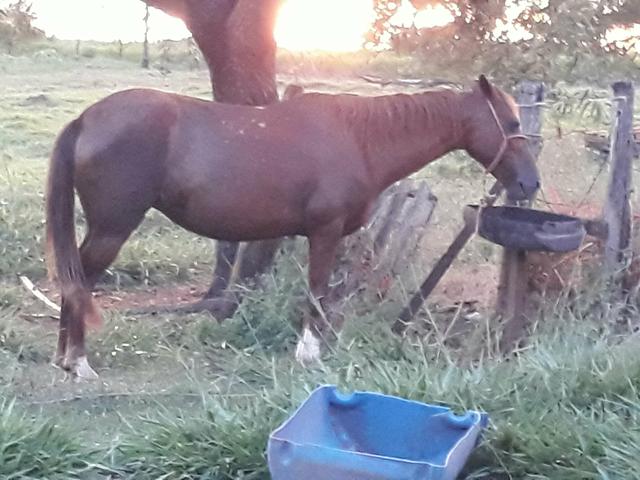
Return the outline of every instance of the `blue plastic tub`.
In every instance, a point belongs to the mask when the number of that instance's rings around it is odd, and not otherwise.
[[[460,472],[479,439],[480,435],[488,420],[487,414],[472,411],[458,417],[447,407],[430,405],[375,393],[361,392],[342,394],[333,386],[324,386],[315,390],[290,418],[270,435],[267,452],[269,468],[273,480],[454,480]]]

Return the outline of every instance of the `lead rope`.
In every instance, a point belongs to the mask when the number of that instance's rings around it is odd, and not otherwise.
[[[486,169],[486,173],[493,173],[493,172],[501,162],[508,145],[509,140],[518,138],[528,140],[528,136],[523,134],[515,134],[507,135],[498,117],[496,110],[489,98],[486,98],[489,108],[502,136],[502,142],[500,147],[495,157]]]

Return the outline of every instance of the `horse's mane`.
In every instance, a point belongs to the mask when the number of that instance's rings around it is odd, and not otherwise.
[[[343,120],[347,128],[353,132],[364,147],[382,141],[394,141],[414,132],[435,128],[443,125],[443,120],[447,120],[459,115],[456,99],[459,98],[459,92],[449,89],[427,90],[413,95],[401,93],[377,96],[363,96],[352,94],[341,94],[335,95],[316,93],[305,93],[299,97],[317,98],[324,109],[329,109],[332,114]],[[451,123],[446,121],[446,126]]]

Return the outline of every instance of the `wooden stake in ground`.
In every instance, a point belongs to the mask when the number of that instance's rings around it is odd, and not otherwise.
[[[148,3],[145,7],[145,15],[143,19],[145,27],[144,35],[143,48],[143,55],[141,63],[142,68],[148,69],[150,65],[149,52],[149,43],[148,39],[149,27],[149,19],[150,15],[149,6]]]
[[[631,215],[630,199],[632,180],[632,161],[635,148],[633,134],[634,90],[632,82],[617,82],[612,85],[614,97],[613,108],[610,156],[611,173],[606,202],[603,213],[604,220],[608,226],[608,238],[606,243],[605,256],[606,266],[610,273],[618,271],[624,262],[626,253],[630,247]]]
[[[502,317],[504,321],[504,328],[500,343],[500,349],[504,354],[513,350],[524,335],[528,321],[526,314],[527,279],[527,252],[520,250],[504,249],[501,268],[500,282],[498,288],[497,311]],[[542,104],[544,100],[544,86],[538,82],[523,81],[519,84],[517,98],[520,108],[520,118],[523,133],[529,137],[529,146],[532,154],[537,160],[542,149],[543,143],[541,134],[542,128]]]

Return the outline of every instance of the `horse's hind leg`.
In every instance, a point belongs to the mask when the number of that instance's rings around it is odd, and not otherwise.
[[[93,289],[95,285],[100,279],[102,275],[115,259],[121,248],[137,225],[131,228],[117,232],[89,231],[80,249],[81,258],[87,284],[90,289]]]
[[[67,349],[68,340],[69,316],[68,309],[63,296],[62,301],[59,324],[59,332],[56,353],[53,360],[53,364],[62,368],[65,368],[65,360]]]
[[[108,266],[113,262],[124,243],[143,218],[144,213],[134,218],[129,217],[126,222],[121,221],[110,225],[108,229],[89,226],[89,230],[80,248],[80,253],[87,286],[89,290],[93,288]],[[66,315],[62,312],[61,317],[60,332],[56,357],[56,363],[65,369],[71,371],[77,378],[92,379],[98,377],[87,361],[85,346],[85,325],[83,321],[79,321],[70,315]]]

